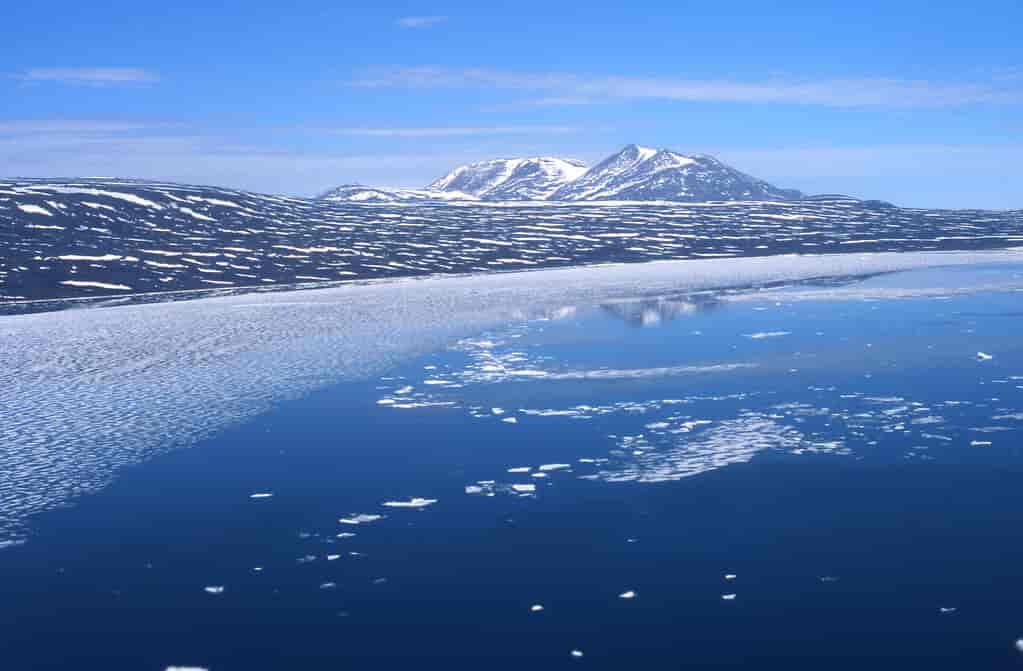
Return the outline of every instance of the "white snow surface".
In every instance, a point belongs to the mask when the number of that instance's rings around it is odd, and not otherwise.
[[[0,473],[0,546],[24,538],[26,518],[108,485],[120,469],[167,450],[186,447],[267,410],[283,399],[295,398],[344,379],[363,378],[383,371],[399,362],[525,315],[604,301],[764,283],[966,264],[1023,261],[1023,249],[993,252],[885,253],[676,261],[358,283],[298,292],[229,295],[188,301],[119,306],[0,317]],[[618,474],[626,479],[646,479],[663,465],[649,463],[644,473]]]

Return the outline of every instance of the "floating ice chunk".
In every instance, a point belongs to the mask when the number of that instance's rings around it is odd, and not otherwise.
[[[722,600],[729,601],[735,600],[737,596],[738,595],[734,593],[730,593],[728,594],[723,594],[721,597]]]
[[[342,556],[339,554],[328,554],[326,557],[328,561],[334,561],[340,558]]]
[[[219,595],[223,593],[225,589],[225,586],[204,586],[204,591],[209,594],[215,595]]]
[[[530,611],[533,612],[540,612],[544,610],[544,606],[540,604],[535,604],[530,607]]]
[[[414,390],[414,386],[408,385],[398,389],[393,392],[397,395],[402,395],[407,394]]]
[[[728,581],[731,581],[736,579],[737,578],[737,574],[736,574],[729,573],[724,575],[724,579]]]
[[[257,492],[259,493],[254,493],[249,496],[250,499],[264,499],[273,497],[273,493],[269,492]]]
[[[357,514],[346,518],[341,518],[338,520],[340,524],[356,525],[374,522],[383,518],[383,515],[371,514]]]
[[[466,485],[464,489],[466,494],[470,494],[473,495],[478,494],[482,494],[484,491],[483,487],[476,485]]]
[[[973,447],[988,446],[992,445],[992,441],[972,440],[971,439],[970,446]]]
[[[541,465],[538,468],[539,471],[552,471],[571,468],[571,464],[556,463],[551,464],[547,464]]]
[[[633,590],[629,590],[620,594],[619,597],[620,599],[629,600],[634,599],[638,594]]]
[[[956,612],[957,608],[955,607],[940,607],[939,612],[943,614],[948,614]]]
[[[331,590],[336,589],[337,586],[335,582],[325,582],[319,585],[319,589],[324,590]]]
[[[526,466],[524,467],[515,467],[507,469],[507,473],[527,473],[531,471],[532,467]]]
[[[532,472],[531,477],[536,478],[546,478],[548,477],[548,473],[542,472],[536,472],[538,473],[533,473]]]
[[[168,666],[164,671],[209,671],[208,667],[188,666]]]
[[[524,493],[530,493],[536,491],[536,484],[512,484],[511,487],[515,492]]]
[[[749,334],[744,334],[744,338],[745,337],[752,339],[761,339],[785,336],[791,334],[791,332],[785,331],[771,331],[769,332],[760,332]]]
[[[335,536],[338,538],[350,538],[355,536],[356,534],[349,532],[341,532],[343,533],[339,533]]]
[[[580,650],[576,649],[570,650],[570,654],[572,658],[580,658],[584,657],[584,653]]]
[[[993,355],[981,351],[977,351],[976,358],[980,361],[987,361],[993,359]]]
[[[422,508],[433,504],[437,502],[437,500],[418,497],[415,497],[407,501],[388,501],[381,504],[386,507],[401,508]]]
[[[507,417],[500,420],[503,422],[511,424],[516,424],[517,422],[517,418],[513,417]]]
[[[495,415],[503,415],[505,412],[505,410],[501,408],[495,407],[491,408],[491,412]]]

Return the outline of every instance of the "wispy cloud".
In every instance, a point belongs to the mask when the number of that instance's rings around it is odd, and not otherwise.
[[[399,27],[404,28],[428,28],[447,21],[448,16],[408,16],[399,18],[396,22]]]
[[[28,82],[43,82],[64,84],[97,86],[156,83],[161,80],[157,73],[142,68],[124,67],[61,67],[59,68],[31,68],[16,75],[15,78]]]
[[[457,89],[490,89],[510,91],[530,97],[520,103],[530,105],[593,104],[617,100],[672,100],[677,101],[811,105],[841,107],[885,106],[892,107],[936,107],[984,103],[1001,104],[1023,104],[1023,88],[1011,81],[996,79],[981,81],[939,81],[874,78],[818,79],[711,80],[606,76],[582,76],[568,73],[516,72],[477,68],[402,67],[381,69],[366,73],[346,82],[349,86],[375,88]]]
[[[102,120],[0,120],[0,136],[58,134],[62,135],[73,134],[91,135],[96,134],[109,134],[161,129],[179,128],[181,124],[114,121]]]
[[[384,137],[417,138],[472,136],[493,136],[547,134],[568,134],[582,132],[585,128],[577,126],[539,125],[508,125],[504,126],[456,127],[355,127],[322,129],[326,133],[358,137]]]

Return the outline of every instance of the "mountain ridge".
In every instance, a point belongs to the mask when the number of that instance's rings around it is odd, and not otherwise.
[[[742,172],[707,154],[685,154],[664,148],[660,150],[631,143],[588,169],[581,161],[548,156],[493,159],[460,165],[421,189],[391,189],[358,185],[342,185],[321,195],[320,199],[348,202],[488,201],[529,202],[660,201],[676,202],[800,200],[807,196],[798,190],[781,188]]]

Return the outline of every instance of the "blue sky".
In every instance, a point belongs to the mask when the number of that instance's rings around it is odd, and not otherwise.
[[[308,196],[343,182],[419,187],[459,163],[501,156],[560,155],[592,162],[630,142],[717,155],[740,169],[784,186],[815,192],[841,192],[917,206],[1023,208],[1023,8],[1019,2],[704,2],[454,2],[400,3],[297,2],[143,3],[114,0],[97,5],[57,1],[34,7],[22,2],[5,8],[5,37],[0,49],[0,176],[127,176],[178,180]]]

